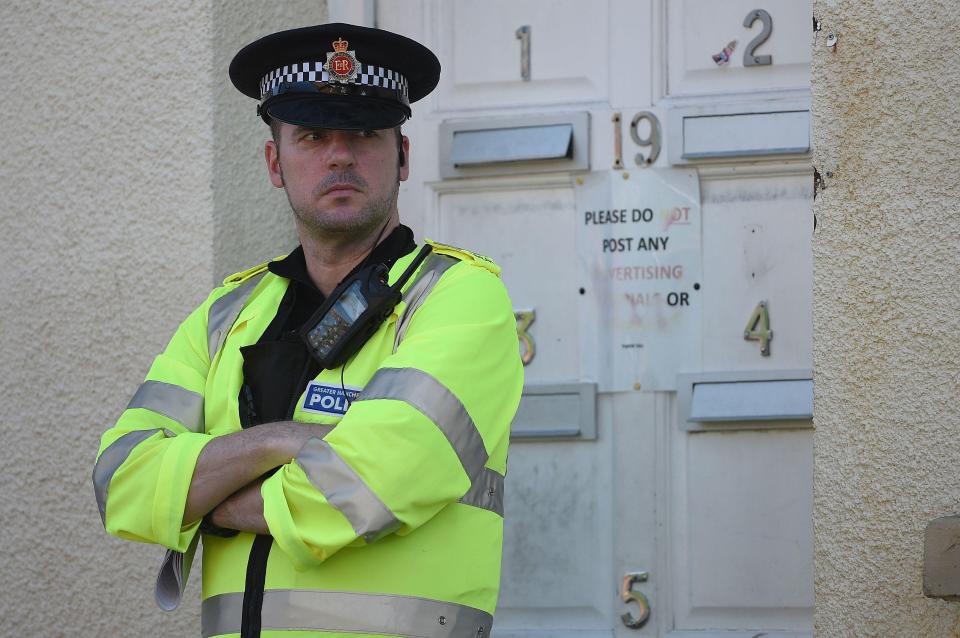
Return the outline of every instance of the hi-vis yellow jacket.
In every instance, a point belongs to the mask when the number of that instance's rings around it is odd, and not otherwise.
[[[300,397],[294,419],[299,422],[338,424],[325,438],[310,439],[292,461],[263,482],[264,515],[274,540],[267,567],[261,616],[263,637],[397,636],[485,638],[489,633],[498,592],[502,541],[502,494],[510,427],[523,387],[514,315],[496,265],[481,256],[435,243],[434,250],[407,285],[400,305],[365,345],[345,366],[344,385],[360,393],[344,416],[309,408],[318,395]],[[242,381],[242,347],[255,343],[272,320],[289,281],[266,270],[264,265],[230,277],[182,324],[115,425],[103,435],[92,480],[106,531],[121,538],[163,545],[170,549],[157,589],[160,605],[172,608],[180,597],[199,534],[199,522],[182,526],[186,497],[196,461],[205,444],[215,437],[240,430],[238,398]],[[230,539],[203,534],[202,636],[236,635],[240,631],[247,561],[255,535],[242,533]],[[341,388],[341,369],[323,370],[309,386]],[[389,273],[391,284],[413,259],[414,252],[398,260]]]

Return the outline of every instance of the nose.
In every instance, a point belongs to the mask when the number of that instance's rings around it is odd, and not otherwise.
[[[346,131],[330,131],[329,143],[327,151],[327,160],[329,168],[340,170],[353,166],[355,159],[352,144],[352,139]]]

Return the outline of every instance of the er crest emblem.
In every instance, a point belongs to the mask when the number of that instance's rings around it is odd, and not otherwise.
[[[324,70],[328,73],[330,81],[342,83],[350,83],[354,82],[357,76],[360,64],[355,55],[355,51],[348,51],[348,42],[341,37],[331,43],[335,51],[327,53],[327,60],[324,66]]]

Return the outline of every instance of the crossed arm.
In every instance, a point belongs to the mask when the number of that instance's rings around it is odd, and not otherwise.
[[[263,502],[260,492],[263,474],[290,461],[310,438],[326,436],[334,426],[286,422],[274,422],[216,438],[206,445],[198,458],[187,497],[183,520],[185,525],[198,520],[210,511],[213,524],[224,528],[260,534],[270,534],[263,513]]]
[[[149,370],[145,397],[132,403],[102,440],[94,475],[94,485],[106,531],[124,539],[155,543],[184,551],[196,536],[195,524],[204,516],[220,527],[254,533],[269,533],[298,566],[316,564],[363,536],[365,542],[384,532],[414,530],[470,490],[472,478],[487,466],[502,473],[509,426],[522,386],[522,373],[516,351],[515,321],[504,288],[494,276],[479,269],[453,267],[411,322],[400,348],[383,360],[371,383],[384,371],[378,390],[354,404],[336,427],[286,422],[269,423],[221,436],[210,436],[218,424],[204,422],[202,407],[208,372],[205,304],[190,316]],[[343,496],[348,489],[361,495],[345,508],[329,501],[328,492]],[[172,417],[160,409],[171,396],[176,398]],[[308,455],[300,460],[301,448],[316,437]]]

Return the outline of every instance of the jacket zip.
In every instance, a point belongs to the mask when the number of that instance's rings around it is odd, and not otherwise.
[[[252,544],[247,566],[243,601],[240,638],[261,638],[262,607],[269,554],[273,544],[272,535],[257,535]],[[246,422],[250,428],[260,424],[254,409],[252,393],[245,383],[242,390],[245,400],[247,413],[245,419],[241,416],[241,423]],[[308,373],[312,359],[308,357],[295,388],[300,389],[306,384]],[[296,409],[300,394],[296,391],[286,414],[286,420],[291,420]]]

